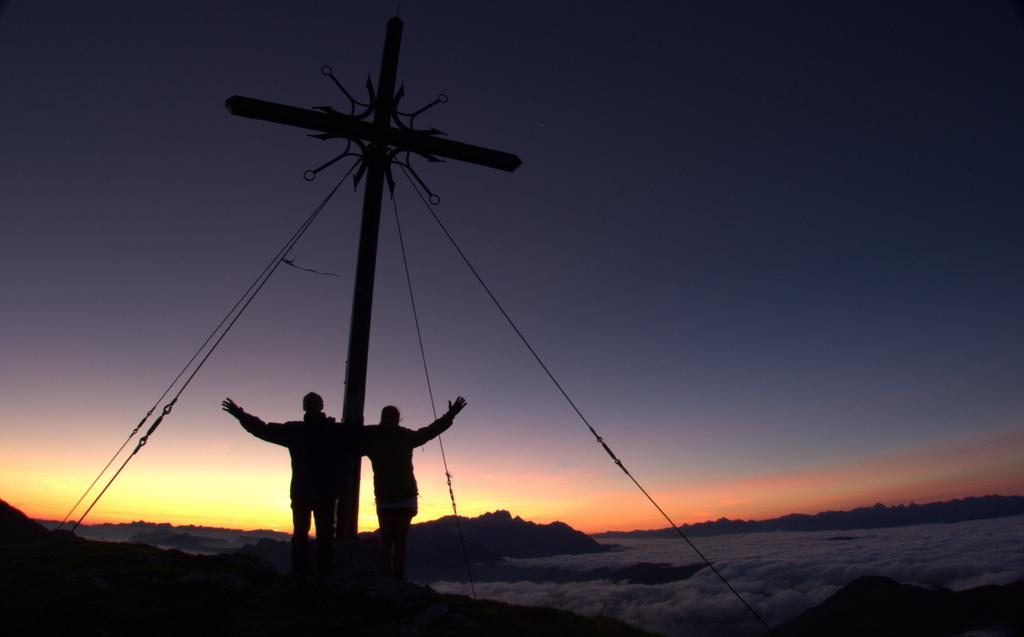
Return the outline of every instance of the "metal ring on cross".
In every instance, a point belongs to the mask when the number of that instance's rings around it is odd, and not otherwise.
[[[307,181],[313,181],[316,177],[316,172],[312,170],[306,170],[303,174],[303,178]]]

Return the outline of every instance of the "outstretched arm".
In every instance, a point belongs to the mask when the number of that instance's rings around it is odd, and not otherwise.
[[[271,443],[287,446],[288,442],[285,427],[276,423],[266,423],[257,417],[246,412],[230,398],[226,398],[222,403],[222,409],[236,418],[244,429],[256,437]]]
[[[445,431],[453,424],[454,418],[466,405],[466,400],[460,396],[453,402],[449,401],[449,407],[447,412],[433,423],[427,426],[413,432],[413,438],[414,446],[418,446],[422,445],[436,437]]]

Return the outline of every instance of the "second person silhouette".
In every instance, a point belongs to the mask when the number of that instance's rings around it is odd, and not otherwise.
[[[452,425],[455,417],[467,404],[461,395],[454,402],[450,401],[448,411],[431,424],[416,430],[407,429],[399,425],[401,418],[399,410],[393,406],[387,406],[382,409],[379,425],[365,427],[361,436],[361,450],[371,461],[374,474],[374,487],[381,541],[381,573],[389,578],[404,579],[408,534],[412,518],[418,513],[418,492],[412,464],[413,450],[438,436]]]

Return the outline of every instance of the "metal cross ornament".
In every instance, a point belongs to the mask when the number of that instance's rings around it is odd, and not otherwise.
[[[388,22],[379,80],[375,91],[371,81],[367,80],[368,100],[364,102],[356,100],[335,77],[330,67],[322,67],[321,72],[335,83],[349,102],[349,114],[343,114],[328,106],[306,109],[235,95],[226,100],[226,106],[231,114],[317,131],[311,136],[324,140],[338,138],[348,142],[344,153],[317,168],[305,171],[305,178],[310,181],[322,170],[346,156],[358,156],[360,163],[355,182],[365,179],[364,197],[353,300],[342,414],[344,425],[363,427],[370,328],[382,195],[385,179],[392,190],[395,185],[390,166],[397,163],[408,170],[435,204],[439,200],[418,177],[409,162],[411,153],[431,161],[456,160],[512,172],[522,163],[516,155],[447,139],[436,129],[417,130],[414,126],[416,117],[447,98],[443,95],[421,109],[407,113],[397,110],[405,89],[395,91],[398,61],[403,22],[396,16]],[[350,453],[343,469],[346,479],[339,505],[338,537],[348,539],[356,537],[359,505],[360,456]],[[358,153],[351,152],[353,142],[359,149]]]

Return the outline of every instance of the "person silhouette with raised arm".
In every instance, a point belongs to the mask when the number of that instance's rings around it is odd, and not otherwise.
[[[311,513],[316,525],[318,568],[318,582],[322,582],[332,568],[334,550],[335,502],[340,495],[341,477],[341,456],[346,440],[342,426],[323,412],[323,400],[320,395],[310,392],[304,396],[302,403],[304,414],[303,420],[280,423],[266,423],[257,417],[246,412],[229,397],[222,402],[222,409],[237,419],[245,430],[260,439],[289,448],[292,470],[290,491],[293,525],[291,552],[292,573],[298,588],[305,587],[308,564],[308,537]]]
[[[454,418],[467,404],[462,396],[449,403],[448,411],[433,423],[416,431],[400,427],[400,411],[394,406],[383,407],[379,425],[364,427],[360,439],[361,453],[371,459],[374,475],[374,487],[381,541],[381,571],[383,575],[404,580],[408,533],[412,518],[418,513],[418,492],[412,464],[413,449],[435,438],[453,424]]]

